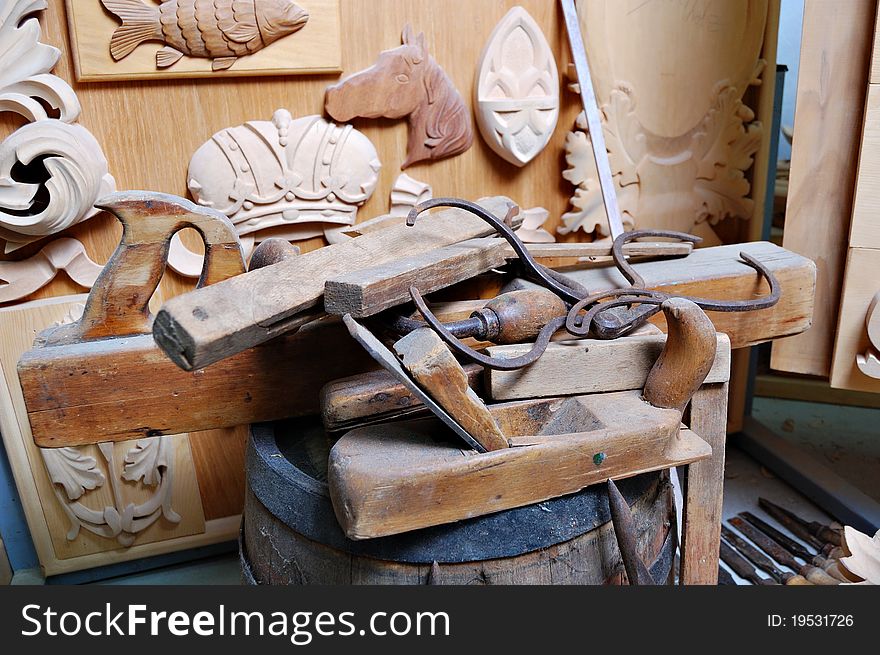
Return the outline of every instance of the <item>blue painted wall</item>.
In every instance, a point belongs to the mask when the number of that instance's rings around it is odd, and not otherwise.
[[[782,126],[793,127],[796,101],[798,70],[804,9],[804,0],[782,0],[781,7],[777,62],[788,67],[788,71],[786,75],[782,111]],[[778,154],[780,160],[789,160],[791,156],[791,149],[785,138],[780,135]]]

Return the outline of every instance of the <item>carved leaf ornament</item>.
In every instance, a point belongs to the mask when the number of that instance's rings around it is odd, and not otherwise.
[[[645,229],[672,229],[712,238],[712,227],[730,217],[750,219],[755,210],[747,174],[762,141],[763,127],[742,100],[749,86],[759,84],[766,64],[760,57],[766,31],[768,0],[627,3],[614,0],[593,0],[583,4],[580,18],[592,70],[594,87],[603,116],[604,133],[624,222]],[[607,236],[607,224],[594,163],[590,154],[590,137],[581,118],[566,140],[567,179],[576,186],[570,211],[564,215],[558,231],[565,234],[580,230]]]

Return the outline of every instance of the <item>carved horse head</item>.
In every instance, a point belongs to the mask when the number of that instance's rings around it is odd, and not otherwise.
[[[334,120],[344,122],[357,118],[384,118],[397,119],[408,117],[409,127],[409,140],[407,158],[402,169],[418,161],[454,156],[468,149],[474,139],[471,118],[462,98],[446,74],[429,54],[424,33],[416,34],[409,24],[403,31],[403,45],[381,53],[374,65],[341,81],[327,89],[325,108]]]

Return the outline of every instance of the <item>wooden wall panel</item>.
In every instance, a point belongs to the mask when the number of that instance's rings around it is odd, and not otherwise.
[[[874,0],[843,2],[836,0],[806,0],[794,132],[794,141],[783,247],[815,260],[818,267],[816,311],[812,328],[803,334],[774,343],[771,366],[777,370],[822,376],[830,374],[836,319],[840,299],[858,159],[877,4]]]
[[[867,96],[856,190],[849,244],[853,248],[880,248],[880,84],[871,84]]]
[[[231,539],[235,534],[241,502],[206,520],[188,437],[184,434],[173,437],[171,509],[182,518],[177,523],[161,518],[137,534],[133,545],[124,548],[116,539],[96,536],[84,528],[72,539],[66,537],[70,524],[60,497],[65,491],[51,483],[39,449],[33,443],[15,366],[20,354],[29,347],[36,333],[69,315],[74,308],[84,302],[85,296],[70,296],[27,303],[11,308],[0,308],[0,333],[3,337],[0,347],[0,430],[39,559],[46,576],[95,566],[129,560]],[[118,488],[114,490],[109,468],[105,466],[96,446],[84,447],[81,452],[88,457],[92,457],[105,475],[104,483],[96,489],[87,491],[81,500],[84,506],[100,512],[106,507],[122,508],[129,503],[141,503],[152,495],[151,489],[119,478],[125,457],[134,443],[114,445]],[[240,458],[230,470],[241,471]],[[224,448],[236,453],[228,438]]]
[[[236,61],[230,69],[223,71],[212,71],[212,59],[185,56],[171,67],[159,69],[156,65],[156,53],[164,44],[158,41],[149,41],[140,45],[129,55],[115,62],[110,54],[110,40],[121,22],[97,1],[66,0],[72,43],[71,52],[79,80],[108,82],[116,79],[163,78],[225,77],[320,72],[338,72],[341,61],[341,39],[339,19],[340,0],[299,0],[296,4],[309,13],[309,20],[301,30],[286,36],[258,52]]]

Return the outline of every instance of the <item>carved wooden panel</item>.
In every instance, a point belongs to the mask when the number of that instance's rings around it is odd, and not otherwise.
[[[40,561],[47,575],[180,549],[182,540],[203,544],[216,537],[217,524],[210,531],[206,524],[187,435],[51,451],[39,450],[33,443],[16,370],[18,357],[30,347],[35,335],[52,324],[70,322],[80,315],[87,296],[74,296],[22,304],[0,310],[0,331],[4,336],[0,349],[0,429]]]
[[[269,75],[341,71],[340,0],[169,0],[66,0],[77,79],[81,81],[103,81],[124,79],[198,77],[226,75]]]
[[[432,56],[424,33],[417,34],[408,23],[403,30],[402,46],[382,52],[371,67],[347,77],[327,89],[325,107],[326,112],[337,121],[345,122],[357,118],[407,118],[408,129],[407,158],[400,168],[405,169],[415,163],[452,157],[468,150],[473,143],[473,130],[470,110],[447,74]]]
[[[480,132],[488,145],[502,158],[518,167],[524,166],[534,159],[549,143],[558,122],[560,102],[559,74],[554,54],[540,27],[523,7],[517,6],[510,10],[494,29],[485,47],[478,69],[475,85],[475,111]]]
[[[760,58],[769,0],[696,0],[692,2],[621,2],[614,0],[580,0],[578,6],[598,99],[604,115],[605,135],[624,218],[639,228],[659,227],[697,233],[718,242],[711,227],[728,217],[751,218],[753,206],[745,173],[751,166],[764,132],[753,111],[742,102],[749,85],[758,84],[766,64]],[[566,141],[566,156],[570,167],[564,176],[576,186],[572,210],[564,215],[560,233],[606,231],[606,222],[593,161],[585,156],[589,137],[579,124]]]
[[[876,273],[880,268],[880,249],[850,248],[846,262],[846,270],[838,321],[830,379],[833,388],[880,393],[880,303],[880,282]]]

